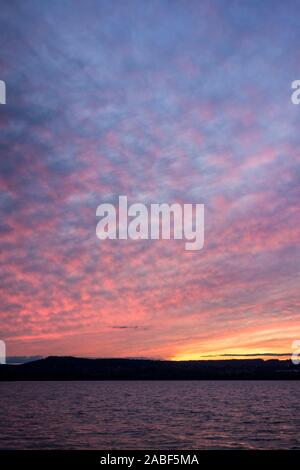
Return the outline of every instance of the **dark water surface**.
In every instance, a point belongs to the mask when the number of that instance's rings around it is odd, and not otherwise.
[[[0,383],[1,402],[0,415],[0,448],[5,449],[150,449],[210,449],[221,448],[300,449],[300,402],[299,398],[300,382],[216,381],[153,382],[149,381],[117,382],[106,382],[22,382]]]

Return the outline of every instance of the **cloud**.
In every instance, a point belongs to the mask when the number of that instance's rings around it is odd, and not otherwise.
[[[34,1],[3,2],[0,32],[1,48],[1,78],[7,82],[7,105],[0,107],[0,199],[1,221],[0,261],[1,335],[7,342],[10,355],[64,354],[169,357],[189,353],[196,357],[209,353],[227,354],[229,346],[238,344],[241,352],[266,351],[270,343],[279,354],[289,349],[292,336],[297,334],[299,310],[299,250],[300,228],[299,199],[300,194],[298,110],[291,106],[288,94],[291,75],[298,73],[294,47],[299,38],[295,6],[291,4],[288,16],[284,5],[276,1],[271,8],[251,2],[230,6],[225,2],[193,2],[187,7],[181,3],[155,2],[146,6],[138,2],[121,2],[112,9],[108,3],[91,1],[84,4],[55,1],[41,7]],[[131,202],[205,203],[205,247],[201,252],[187,253],[181,241],[98,241],[95,235],[97,205],[103,202],[114,203],[120,194],[126,194]],[[269,35],[265,34],[265,23],[269,24]]]
[[[149,329],[145,326],[133,325],[114,325],[110,328],[115,329],[131,329],[136,330],[140,329],[144,330]]]

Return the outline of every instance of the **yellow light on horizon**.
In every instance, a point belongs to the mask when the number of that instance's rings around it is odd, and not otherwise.
[[[171,357],[170,356],[170,360],[175,361],[212,360],[240,359],[255,359],[259,358],[264,360],[275,359],[285,359],[290,357],[290,355],[279,356],[275,354],[271,351],[264,351],[264,352],[252,350],[245,351],[237,350],[230,350],[232,351],[227,351],[219,352],[221,351],[213,352],[209,352],[204,354],[191,352],[192,353],[180,353]],[[280,354],[280,352],[277,353]]]

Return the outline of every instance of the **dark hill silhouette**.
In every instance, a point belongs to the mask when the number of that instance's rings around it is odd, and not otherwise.
[[[247,359],[239,360],[235,359],[221,360],[189,361],[165,361],[141,359],[92,359],[69,357],[47,357],[47,358],[19,365],[0,365],[0,380],[239,380],[298,380],[300,376],[300,367],[295,366],[288,360],[277,360]]]

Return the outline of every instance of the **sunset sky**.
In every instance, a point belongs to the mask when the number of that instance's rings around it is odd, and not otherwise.
[[[57,0],[49,2],[1,0],[0,25],[0,77],[7,85],[7,104],[0,107],[0,338],[6,342],[8,355],[70,355],[100,357],[140,357],[194,359],[234,354],[290,353],[292,340],[300,338],[300,107],[291,103],[291,82],[300,78],[299,1],[99,1]],[[205,244],[201,251],[185,251],[183,241],[152,240],[99,240],[96,236],[96,207],[103,202],[116,203],[119,195],[127,195],[130,202],[205,203]]]

